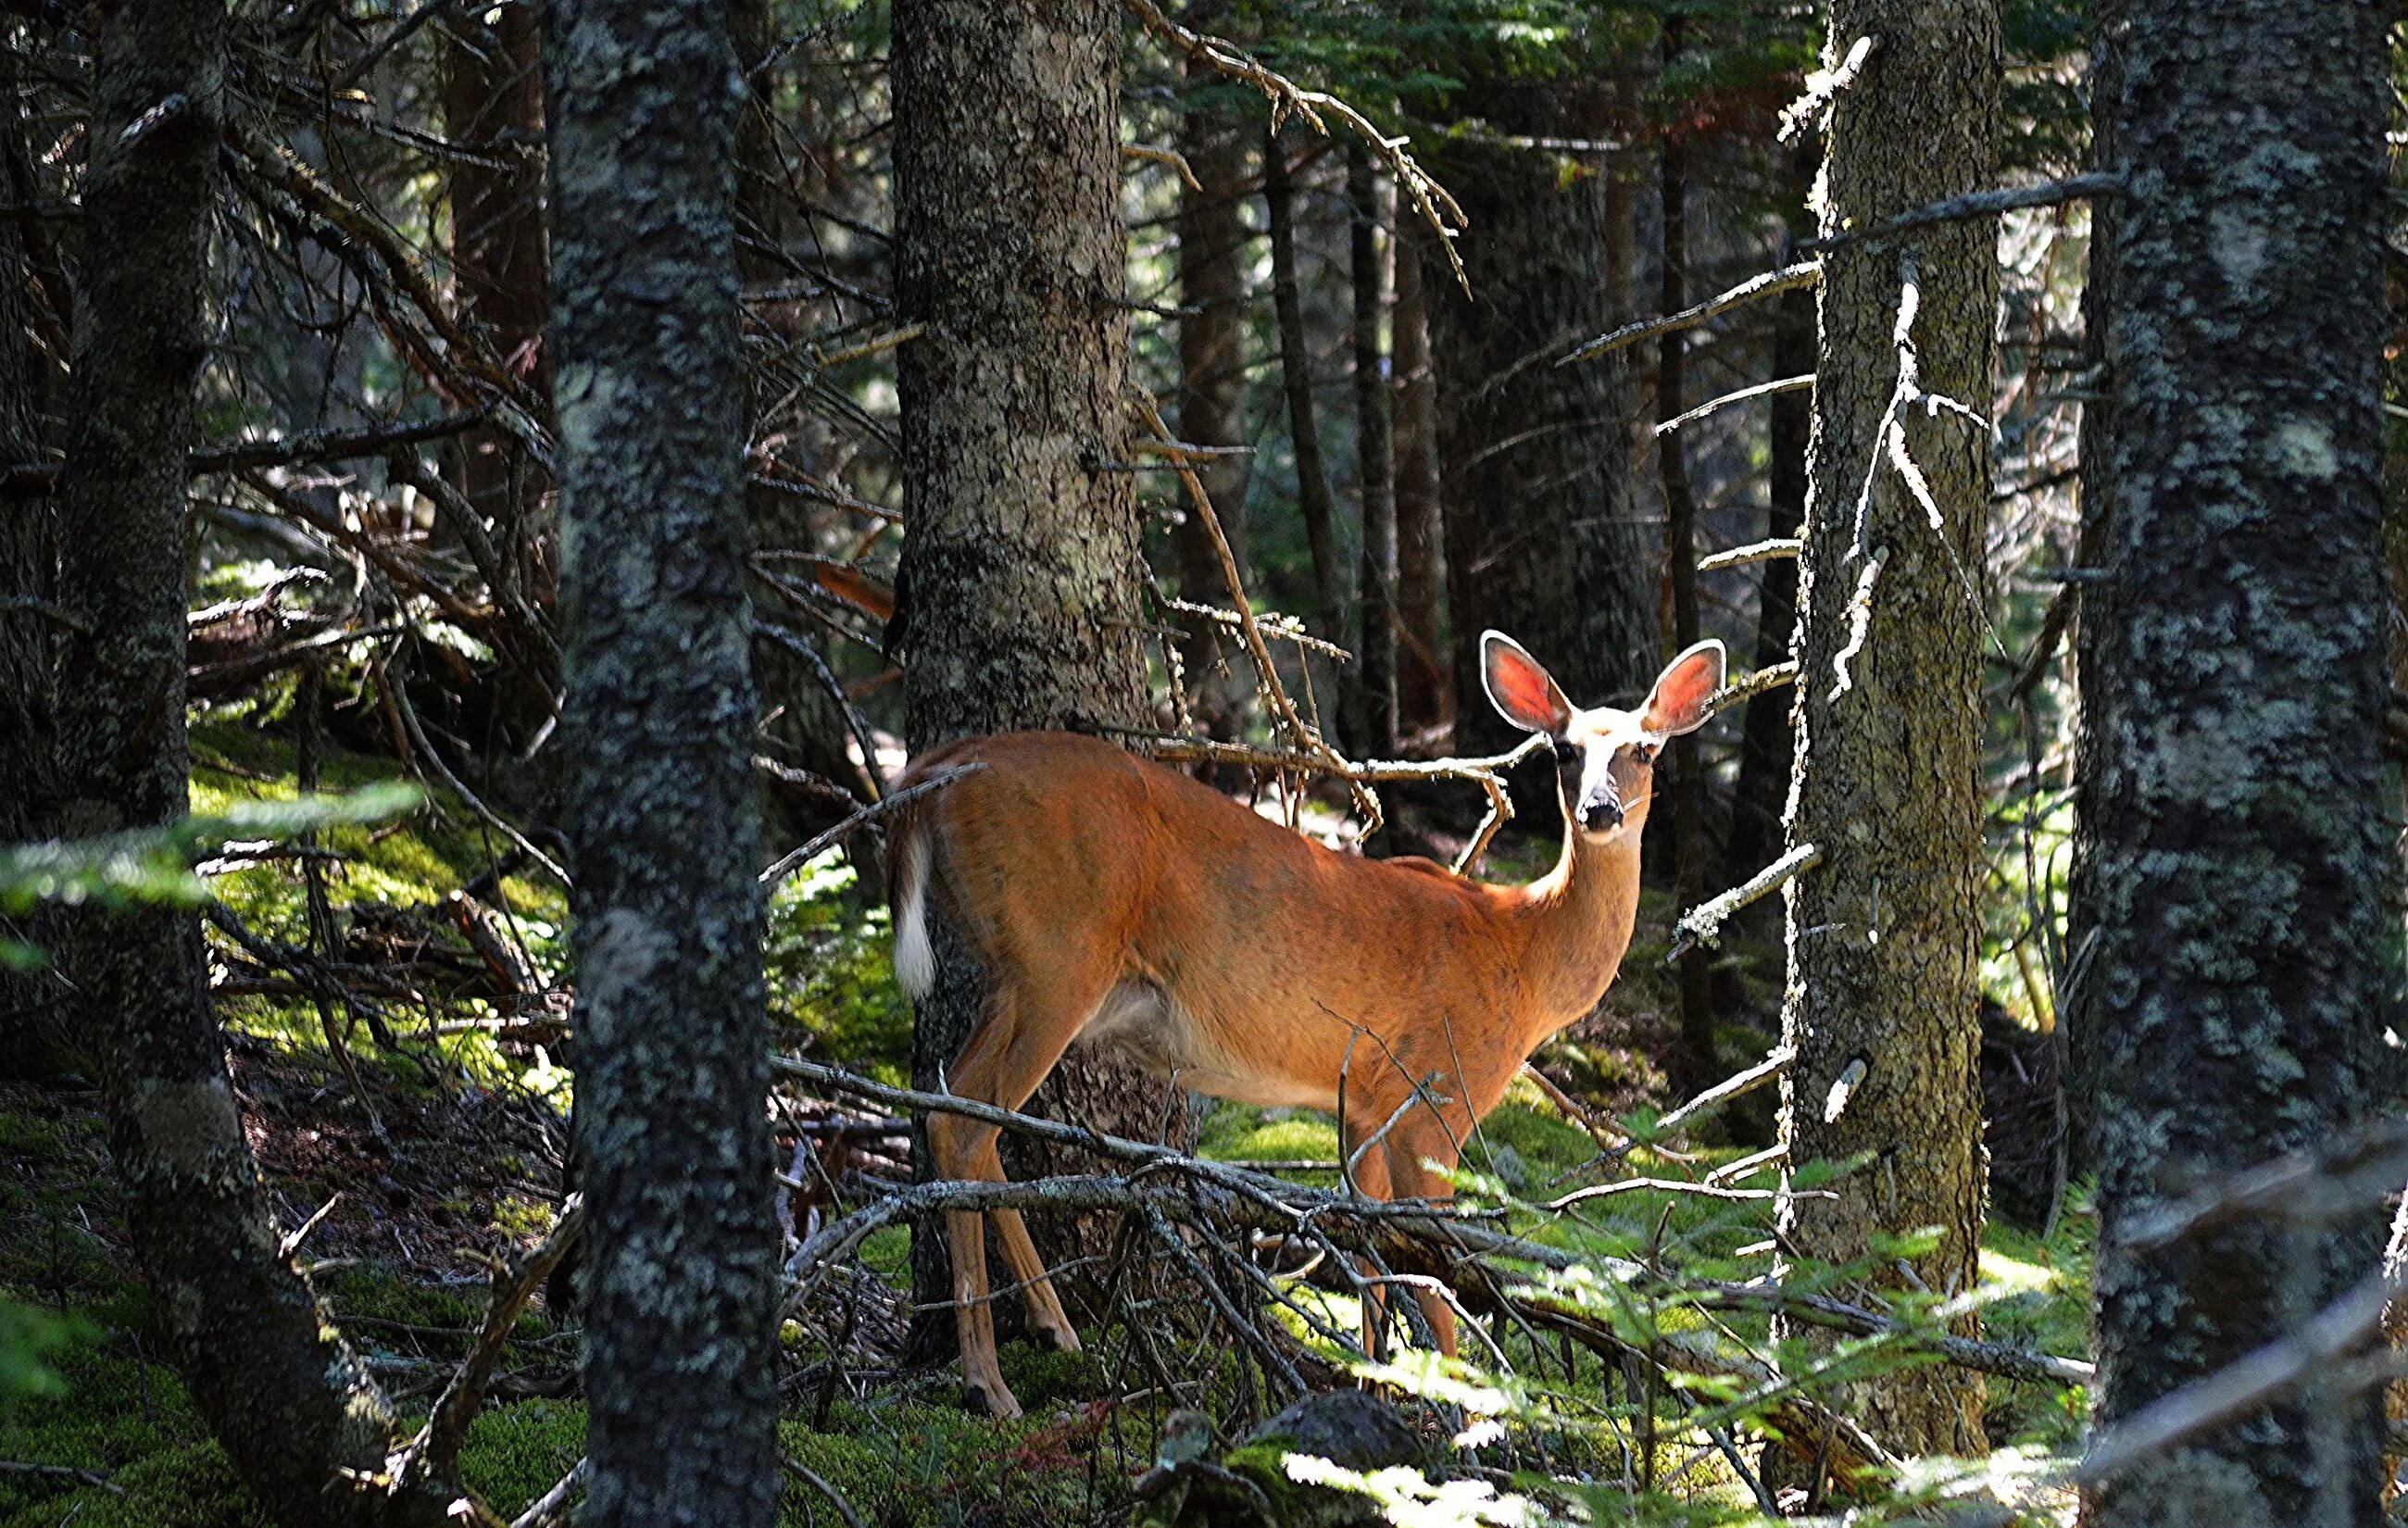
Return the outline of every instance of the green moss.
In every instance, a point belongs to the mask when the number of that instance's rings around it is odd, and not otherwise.
[[[1025,1409],[1034,1413],[1064,1401],[1095,1399],[1110,1392],[1111,1383],[1097,1357],[1091,1352],[1068,1353],[1017,1340],[1001,1346],[997,1356],[1007,1383]]]
[[[0,1157],[22,1164],[52,1163],[64,1159],[67,1153],[67,1143],[58,1126],[49,1121],[12,1112],[0,1112]]]
[[[583,1456],[587,1417],[583,1405],[566,1401],[538,1400],[485,1410],[472,1422],[463,1445],[459,1462],[463,1482],[505,1519],[514,1518],[559,1479]]]
[[[110,1472],[123,1470],[160,1454],[181,1451],[207,1441],[207,1433],[173,1372],[154,1360],[141,1364],[120,1321],[131,1322],[137,1313],[122,1306],[79,1311],[70,1340],[45,1358],[60,1382],[44,1392],[0,1405],[0,1459]],[[0,1523],[82,1490],[64,1478],[0,1474]],[[43,1528],[54,1528],[64,1506],[43,1520]]]
[[[889,909],[861,896],[857,872],[834,849],[810,862],[779,887],[769,901],[764,957],[774,1022],[810,1035],[821,1055],[863,1067],[871,1076],[899,1086],[909,1081],[911,1030],[909,1010],[893,978]]]
[[[111,1481],[117,1492],[87,1486],[0,1519],[0,1528],[54,1528],[71,1517],[78,1528],[275,1528],[251,1498],[215,1442],[204,1442],[156,1453],[119,1472]]]
[[[1038,1409],[1017,1422],[996,1423],[948,1406],[904,1400],[873,1405],[837,1404],[825,1431],[814,1431],[792,1417],[780,1429],[781,1447],[838,1489],[868,1522],[885,1528],[947,1528],[1002,1507],[1010,1522],[1083,1521],[1086,1481],[1084,1449],[1093,1446],[1094,1427],[1079,1415],[1061,1420]],[[796,1481],[789,1485],[782,1521],[800,1526],[810,1507],[823,1524],[830,1520],[825,1502],[808,1486]]]

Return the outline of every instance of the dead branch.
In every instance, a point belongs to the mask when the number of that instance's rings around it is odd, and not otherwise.
[[[1817,70],[1809,75],[1803,94],[1782,111],[1776,139],[1785,143],[1809,125],[1815,123],[1842,93],[1854,84],[1879,44],[1877,36],[1859,36],[1841,63],[1829,71]]]
[[[1734,679],[1709,700],[1707,709],[1709,716],[1770,691],[1794,682],[1798,672],[1798,663],[1792,661],[1768,666]]]
[[[509,1528],[552,1528],[563,1520],[571,1494],[582,1485],[590,1468],[590,1460],[581,1458],[575,1465],[510,1523]]]
[[[1143,24],[1175,48],[1224,77],[1260,89],[1270,102],[1273,132],[1286,114],[1294,111],[1325,136],[1331,136],[1319,112],[1334,114],[1363,140],[1388,167],[1398,188],[1438,236],[1439,245],[1468,296],[1471,289],[1452,241],[1469,223],[1455,200],[1406,151],[1407,137],[1389,138],[1347,103],[1330,93],[1302,89],[1226,41],[1194,31],[1170,19],[1153,0],[1125,0]]]
[[[1795,1048],[1779,1047],[1769,1052],[1762,1062],[1720,1082],[1658,1120],[1650,1135],[1655,1138],[1670,1139],[1683,1127],[1709,1112],[1774,1079],[1796,1059]]]
[[[1741,306],[1819,281],[1822,267],[1811,261],[1792,264],[1754,278],[1713,298],[1670,315],[1628,324],[1584,343],[1556,364],[1567,364],[1587,360],[1647,340],[1691,328]]]
[[[1437,1277],[1459,1287],[1476,1276],[1502,1292],[1513,1264],[1560,1271],[1581,1266],[1623,1284],[1710,1309],[1759,1312],[1772,1308],[1862,1335],[1911,1338],[1949,1362],[2000,1376],[2067,1384],[2087,1384],[2090,1366],[2040,1353],[1914,1329],[1885,1315],[1828,1297],[1789,1292],[1775,1285],[1739,1285],[1665,1275],[1624,1259],[1581,1255],[1534,1242],[1491,1224],[1496,1215],[1436,1201],[1378,1202],[1281,1180],[1240,1164],[1218,1162],[949,1095],[889,1087],[831,1068],[773,1054],[772,1070],[897,1108],[946,1111],[1138,1165],[1127,1175],[1083,1175],[1020,1182],[936,1182],[897,1189],[818,1233],[788,1260],[789,1274],[836,1265],[871,1232],[919,1215],[947,1210],[1030,1209],[1156,1211],[1190,1223],[1208,1212],[1226,1230],[1304,1235],[1344,1264],[1340,1245],[1377,1255],[1398,1271]],[[1770,1080],[1790,1063],[1792,1052],[1778,1050],[1758,1065],[1709,1091],[1658,1125],[1659,1135]]]
[[[403,1476],[415,1467],[447,1477],[452,1473],[466,1433],[483,1401],[486,1386],[523,1307],[580,1235],[586,1218],[581,1194],[571,1193],[547,1239],[513,1266],[496,1270],[481,1331],[417,1437],[407,1447],[394,1473]]]
[[[2122,1234],[2123,1244],[2135,1252],[2152,1252],[2246,1218],[2273,1215],[2296,1219],[2324,1219],[2350,1214],[2400,1196],[2400,1185],[2408,1173],[2408,1119],[2391,1116],[2316,1150],[2290,1153],[2212,1183],[2190,1195],[2139,1217]]]
[[[1658,437],[1713,414],[1727,407],[1758,397],[1796,391],[1811,390],[1815,380],[1812,373],[1757,384],[1718,396],[1654,426],[1654,434]]]
[[[1863,230],[1846,230],[1803,241],[1796,247],[1799,253],[1828,253],[1859,244],[1886,241],[1901,234],[1935,224],[1996,215],[2002,212],[2121,193],[2125,179],[2115,172],[2090,172],[2030,186],[1973,193],[1936,202],[1900,213]]]
[[[987,767],[982,762],[943,767],[907,789],[888,794],[877,802],[865,806],[782,857],[760,873],[758,879],[765,890],[772,888],[810,860],[859,827],[888,815],[910,802],[925,797]]]
[[[1692,946],[1700,943],[1712,948],[1717,945],[1722,925],[1732,914],[1759,900],[1820,863],[1821,851],[1817,846],[1800,844],[1742,885],[1697,906],[1680,917],[1675,925],[1675,939],[1665,964],[1674,965]]]

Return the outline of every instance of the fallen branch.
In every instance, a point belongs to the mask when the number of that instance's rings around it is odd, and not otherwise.
[[[509,1528],[551,1528],[562,1521],[570,1495],[582,1485],[590,1469],[590,1459],[581,1458],[571,1469],[510,1523]]]
[[[413,1467],[445,1477],[452,1475],[467,1429],[482,1404],[490,1377],[525,1305],[575,1242],[584,1226],[585,1213],[581,1194],[570,1194],[547,1239],[513,1266],[496,1270],[481,1331],[419,1435],[406,1449],[394,1472],[404,1478]]]

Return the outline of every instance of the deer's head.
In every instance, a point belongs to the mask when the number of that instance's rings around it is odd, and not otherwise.
[[[1591,839],[1612,835],[1641,819],[1652,795],[1652,767],[1667,739],[1697,729],[1708,719],[1712,698],[1724,685],[1727,657],[1721,641],[1709,639],[1682,651],[1660,674],[1642,707],[1634,712],[1605,707],[1586,710],[1571,705],[1552,677],[1524,648],[1501,633],[1491,629],[1482,635],[1483,678],[1491,703],[1512,724],[1548,738],[1553,744],[1560,798],[1568,819]]]

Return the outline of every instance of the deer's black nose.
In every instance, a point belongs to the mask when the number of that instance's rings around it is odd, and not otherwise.
[[[1609,831],[1622,824],[1625,815],[1621,803],[1610,791],[1599,791],[1589,793],[1577,808],[1575,815],[1579,827],[1592,831]]]

